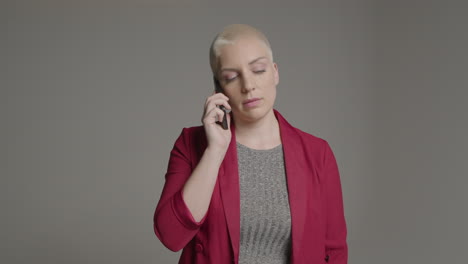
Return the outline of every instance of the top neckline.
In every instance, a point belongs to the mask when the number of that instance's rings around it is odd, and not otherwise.
[[[237,146],[240,147],[247,149],[254,152],[267,152],[274,151],[281,147],[282,145],[282,143],[281,143],[278,145],[272,148],[266,149],[254,149],[244,145],[236,141]]]

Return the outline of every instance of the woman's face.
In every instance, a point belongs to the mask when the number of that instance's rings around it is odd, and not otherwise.
[[[240,119],[247,122],[255,121],[263,117],[272,110],[276,96],[276,86],[279,82],[278,67],[269,57],[268,48],[263,42],[256,38],[251,36],[238,38],[234,44],[227,44],[220,47],[220,55],[219,60],[220,64],[218,77],[224,93],[229,99],[229,103],[236,119]]]

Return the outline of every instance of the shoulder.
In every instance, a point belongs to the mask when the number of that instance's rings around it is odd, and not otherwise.
[[[306,156],[310,156],[308,157],[315,160],[319,163],[323,163],[327,157],[332,151],[328,141],[322,138],[307,132],[295,127],[292,127],[300,140],[305,152],[307,153]]]
[[[303,141],[308,143],[309,144],[314,145],[321,146],[327,143],[327,141],[326,140],[322,138],[312,134],[308,132],[306,132],[296,127],[293,127],[297,134]]]
[[[284,117],[277,111],[276,110],[278,120],[279,120],[285,131],[291,136],[295,137],[296,139],[302,141],[300,142],[309,148],[312,147],[315,149],[319,148],[321,149],[327,146],[328,144],[327,140],[326,140],[311,133],[304,131],[301,129],[293,125]]]
[[[282,116],[281,119],[284,133],[288,135],[284,142],[290,146],[289,148],[293,150],[295,157],[300,157],[309,165],[304,165],[314,167],[320,171],[326,168],[327,164],[334,164],[335,158],[332,150],[327,140],[326,140],[311,133],[302,130],[292,125],[288,122]]]

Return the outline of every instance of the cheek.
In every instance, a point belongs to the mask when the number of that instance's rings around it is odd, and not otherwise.
[[[229,98],[228,103],[232,108],[235,108],[238,104],[240,101],[240,99],[239,99],[237,94],[226,92],[225,91],[225,95]]]
[[[271,70],[268,75],[265,75],[265,80],[268,84],[269,87],[274,86],[275,86],[275,76],[273,72]]]
[[[269,88],[267,92],[267,97],[272,101],[274,101],[276,97],[276,86],[274,80],[269,84]]]
[[[269,90],[274,90],[276,89],[276,85],[275,78],[273,74],[270,74],[265,81],[266,84]]]
[[[269,93],[269,96],[272,101],[274,101],[276,97],[276,89],[273,87],[272,91]]]

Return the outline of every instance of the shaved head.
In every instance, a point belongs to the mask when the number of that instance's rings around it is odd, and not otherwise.
[[[217,76],[219,72],[219,66],[220,48],[224,45],[230,45],[235,44],[237,39],[244,38],[253,37],[259,40],[266,45],[264,46],[268,51],[269,58],[273,63],[273,56],[270,44],[267,38],[262,32],[255,28],[249,25],[243,24],[232,24],[227,26],[219,33],[216,36],[211,44],[209,53],[211,70],[212,70],[213,76]]]

